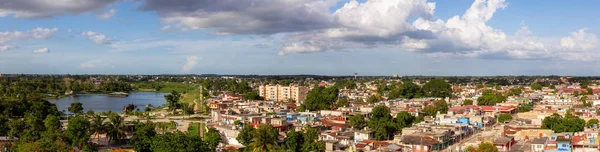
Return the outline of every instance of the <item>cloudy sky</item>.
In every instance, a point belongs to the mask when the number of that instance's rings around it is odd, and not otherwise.
[[[600,1],[576,1],[487,0],[242,0],[62,0],[0,0],[0,73],[89,74],[99,73],[114,74],[296,74],[351,75],[356,72],[362,75],[599,75],[600,39],[600,16],[596,6],[600,6]]]

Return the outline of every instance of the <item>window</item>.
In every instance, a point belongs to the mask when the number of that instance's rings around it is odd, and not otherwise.
[[[567,147],[566,144],[562,144],[562,147]]]

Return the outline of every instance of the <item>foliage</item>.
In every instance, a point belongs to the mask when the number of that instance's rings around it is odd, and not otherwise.
[[[294,128],[293,127],[289,133],[287,133],[287,137],[284,140],[284,144],[287,149],[292,152],[301,152],[302,148],[302,146],[304,143],[304,139],[301,132],[296,132]]]
[[[532,90],[541,90],[543,86],[540,84],[536,82],[535,82],[530,85],[530,86]]]
[[[164,96],[167,103],[167,108],[168,106],[169,110],[174,111],[178,106],[180,98],[181,98],[181,93],[180,95],[177,91],[173,91],[169,94]]]
[[[512,88],[510,89],[509,90],[509,94],[507,95],[512,96],[520,96],[522,94],[522,90],[519,88]]]
[[[494,105],[497,103],[501,103],[505,101],[506,101],[506,97],[501,94],[497,93],[499,94],[494,93],[490,90],[485,90],[482,94],[477,100],[478,101],[478,105]]]
[[[546,117],[543,121],[542,129],[551,129],[556,132],[576,132],[583,131],[584,127],[586,124],[585,120],[582,119],[576,116],[575,116],[568,112],[564,117],[563,117],[555,113],[553,115]]]
[[[246,100],[264,100],[264,98],[260,96],[257,92],[253,91],[249,92],[248,92],[244,94],[243,93],[243,98]]]
[[[588,121],[586,126],[589,128],[596,127],[597,127],[598,123],[599,123],[598,119],[591,119],[589,120]]]
[[[486,142],[482,142],[484,143],[479,144],[477,150],[477,152],[498,152],[498,150],[492,143]]]
[[[437,100],[431,105],[426,106],[423,110],[427,116],[436,116],[439,111],[442,115],[443,114],[447,113],[448,109],[448,104],[443,100]]]
[[[471,152],[476,151],[476,148],[471,145],[467,147],[466,146],[465,151],[467,152]]]
[[[66,136],[69,140],[73,146],[75,146],[79,148],[82,148],[87,142],[90,138],[90,135],[88,131],[90,127],[90,123],[85,117],[81,116],[77,116],[70,119],[69,120],[66,132]]]
[[[374,139],[377,140],[387,140],[393,138],[394,133],[397,131],[397,125],[393,122],[393,118],[390,114],[390,110],[386,106],[380,105],[382,106],[377,106],[372,109],[371,115],[372,115],[370,120],[369,118],[368,124],[369,128],[373,130],[374,132]]]
[[[100,134],[104,134],[106,131],[105,127],[103,123],[105,119],[105,118],[101,117],[103,116],[98,115],[94,115],[91,119],[90,127],[89,131],[91,135],[92,135],[96,134],[96,138],[98,139],[99,142],[99,136]]]
[[[379,95],[374,95],[370,96],[367,100],[367,102],[373,104],[381,101],[381,99],[377,96]]]
[[[337,99],[339,91],[337,88],[333,87],[315,87],[308,93],[305,100],[301,106],[300,107],[300,111],[310,110],[311,111],[323,110],[331,108],[330,104],[331,105],[334,105]]]
[[[252,138],[252,142],[248,145],[254,150],[252,151],[262,152],[273,151],[277,149],[278,149],[277,139],[279,135],[278,131],[272,126],[270,125],[262,124],[257,127],[259,128],[255,130],[254,137]]]
[[[497,119],[498,119],[498,123],[499,121],[500,123],[512,120],[512,115],[510,114],[500,114]]]
[[[320,133],[320,131],[307,125],[304,127],[304,131],[302,135],[303,139],[302,147],[301,148],[303,152],[318,151],[325,151],[325,145],[324,141],[318,141]]]
[[[82,103],[78,102],[73,102],[73,104],[72,102],[68,108],[68,111],[73,113],[76,114],[82,114],[83,112],[83,108]]]
[[[423,86],[422,90],[425,95],[431,97],[443,98],[447,97],[451,97],[452,93],[452,89],[451,85],[446,82],[442,79],[438,78],[439,79],[435,79],[428,82]]]
[[[123,118],[122,119],[119,115],[113,114],[115,115],[111,115],[108,117],[108,121],[105,124],[107,137],[109,137],[109,143],[110,141],[119,143],[120,139],[124,138],[125,136],[126,127]]]
[[[473,105],[473,100],[469,99],[467,99],[463,101],[463,105]]]
[[[533,108],[533,104],[521,104],[523,105],[519,105],[517,108],[517,111],[520,112],[527,112],[532,110]]]
[[[348,98],[344,98],[346,97],[342,98],[338,100],[337,99],[336,106],[337,107],[349,107],[349,103]]]
[[[221,140],[221,136],[218,131],[214,128],[209,128],[207,132],[204,136],[204,140],[206,141],[210,149],[216,149]]]
[[[178,152],[197,151],[201,151],[206,152],[211,151],[215,151],[214,149],[210,149],[207,143],[203,141],[201,137],[197,136],[190,136],[178,131],[172,133],[156,134],[152,139],[152,143],[150,147],[151,151],[158,152]]]
[[[253,127],[249,125],[245,125],[240,132],[236,138],[239,142],[245,146],[247,146],[251,143],[254,136],[255,130],[257,130]]]
[[[349,126],[356,129],[362,129],[366,126],[366,122],[363,115],[361,114],[357,114],[355,115],[354,115],[350,117],[349,118]]]
[[[412,99],[414,98],[421,97],[423,94],[420,87],[412,82],[413,81],[406,81],[391,90],[389,94],[389,98],[391,99],[402,98]]]
[[[406,127],[411,127],[414,122],[415,122],[416,118],[416,117],[405,111],[400,111],[402,112],[397,113],[395,123],[396,121],[397,129],[397,130],[401,130]]]

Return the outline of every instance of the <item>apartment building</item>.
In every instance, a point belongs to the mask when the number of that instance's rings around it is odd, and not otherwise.
[[[278,101],[286,101],[290,99],[291,99],[298,103],[302,103],[304,100],[309,90],[309,88],[304,86],[291,86],[271,85],[261,85],[263,86],[259,86],[259,95],[267,100]]]

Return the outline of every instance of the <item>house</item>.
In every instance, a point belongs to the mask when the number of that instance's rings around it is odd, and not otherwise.
[[[502,137],[500,137],[495,140],[494,141],[493,143],[496,148],[500,151],[511,151],[512,147],[516,142],[515,143],[514,137],[504,136]]]
[[[409,136],[403,136],[401,142],[402,145],[406,146],[409,151],[414,152],[432,152],[433,150],[433,145],[437,145],[441,143],[435,139],[432,138],[427,136],[423,136],[411,135]]]
[[[358,143],[363,141],[364,140],[369,140],[373,139],[374,135],[374,132],[367,127],[368,128],[362,129],[364,130],[359,130],[354,132],[354,143]]]
[[[572,151],[571,144],[571,138],[570,140],[568,136],[558,136],[552,135],[554,136],[550,136],[548,141],[546,142],[546,146],[544,152],[570,152]]]
[[[540,137],[542,138],[533,139],[535,140],[531,141],[531,152],[543,152],[545,148],[546,142],[549,139],[546,137]]]

